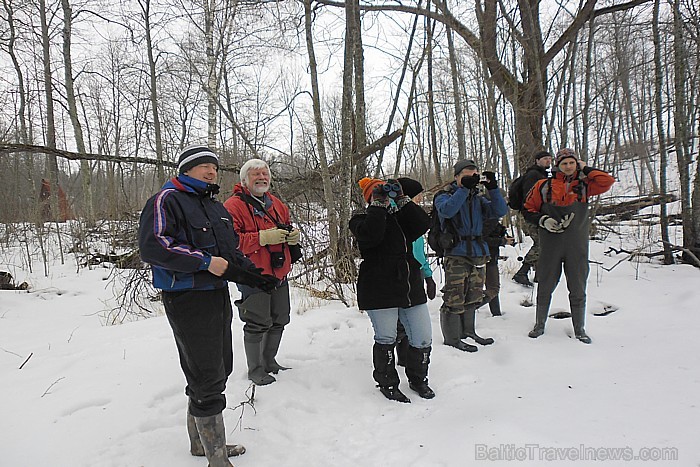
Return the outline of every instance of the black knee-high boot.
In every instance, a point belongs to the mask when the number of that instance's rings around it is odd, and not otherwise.
[[[477,343],[481,345],[489,345],[494,343],[494,339],[490,338],[483,338],[477,335],[475,328],[475,322],[476,308],[473,306],[469,306],[463,315],[463,334],[462,334],[464,338],[469,337],[473,339]]]
[[[431,347],[421,348],[416,348],[409,345],[408,352],[408,356],[406,364],[406,374],[409,381],[409,387],[418,394],[422,398],[427,399],[431,399],[436,396],[434,392],[428,385],[428,370],[430,359]]]
[[[406,403],[411,401],[398,389],[399,381],[399,377],[395,367],[394,354],[394,344],[384,344],[374,343],[373,350],[373,361],[374,367],[373,376],[383,395],[388,399]]]

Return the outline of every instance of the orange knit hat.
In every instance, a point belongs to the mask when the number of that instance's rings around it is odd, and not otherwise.
[[[382,180],[366,177],[359,180],[358,184],[362,190],[363,196],[367,203],[370,201],[373,189],[377,186],[384,183]]]

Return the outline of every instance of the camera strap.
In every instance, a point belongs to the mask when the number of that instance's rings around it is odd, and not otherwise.
[[[272,216],[265,207],[263,202],[245,193],[236,193],[236,197],[237,196],[249,205],[257,209],[262,212],[279,228],[280,222],[277,218]]]

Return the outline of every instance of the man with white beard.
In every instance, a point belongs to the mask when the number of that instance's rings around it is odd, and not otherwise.
[[[280,282],[270,295],[259,289],[242,284],[238,287],[242,294],[241,299],[235,302],[244,325],[244,345],[247,361],[249,379],[260,386],[272,383],[275,379],[270,373],[276,374],[281,370],[289,369],[278,364],[276,359],[284,328],[290,321],[290,300],[287,276],[291,269],[293,252],[298,252],[299,230],[291,226],[288,207],[279,199],[270,193],[271,173],[267,163],[259,159],[251,159],[242,166],[240,172],[240,182],[234,186],[234,193],[224,204],[234,220],[234,229],[239,237],[239,250],[266,274],[274,275]]]

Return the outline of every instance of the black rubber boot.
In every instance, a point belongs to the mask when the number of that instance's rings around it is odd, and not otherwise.
[[[264,336],[262,342],[262,354],[264,371],[268,373],[278,374],[278,372],[290,369],[289,367],[285,367],[278,364],[275,358],[278,352],[282,336],[282,330],[278,331],[268,331]]]
[[[187,416],[187,428],[190,441],[190,451],[191,455],[199,457],[205,456],[205,451],[201,441],[199,433],[197,429],[195,418],[188,409]],[[245,453],[247,449],[242,445],[226,445],[227,457],[235,457]]]
[[[276,381],[276,379],[265,371],[262,361],[262,336],[248,333],[244,333],[244,346],[248,369],[248,378],[257,385],[265,385],[270,384]]]
[[[229,462],[225,444],[226,437],[223,419],[223,415],[220,413],[216,415],[207,417],[194,417],[198,433],[207,459],[210,467],[233,467],[233,465]]]
[[[512,279],[517,283],[527,287],[534,287],[533,283],[529,281],[528,275],[531,265],[524,263],[521,267],[514,275]]]
[[[430,359],[431,347],[421,349],[409,346],[408,351],[408,355],[406,369],[406,374],[409,381],[409,388],[417,393],[422,398],[427,399],[431,399],[435,397],[434,391],[429,387],[427,378]]]
[[[500,299],[498,295],[496,295],[489,303],[489,308],[492,315],[493,316],[502,316],[502,314],[500,304]]]
[[[528,334],[529,338],[536,338],[544,334],[545,325],[546,324],[537,322],[533,328]]]
[[[575,337],[580,341],[586,344],[591,344],[592,342],[591,338],[587,335],[584,328],[585,320],[585,308],[580,308],[572,308],[572,321],[574,329]]]
[[[462,321],[462,338],[472,338],[477,344],[484,345],[490,345],[494,343],[494,339],[490,338],[483,338],[477,335],[475,328],[475,322],[476,308],[471,306],[461,315]]]
[[[440,323],[445,345],[451,346],[456,348],[459,350],[469,352],[475,352],[479,349],[477,347],[466,343],[460,340],[461,324],[461,316],[443,311],[440,311]]]
[[[395,367],[394,356],[394,344],[380,344],[375,342],[373,348],[373,366],[374,364],[373,377],[382,393],[387,399],[410,404],[410,400],[399,390],[399,377]]]

